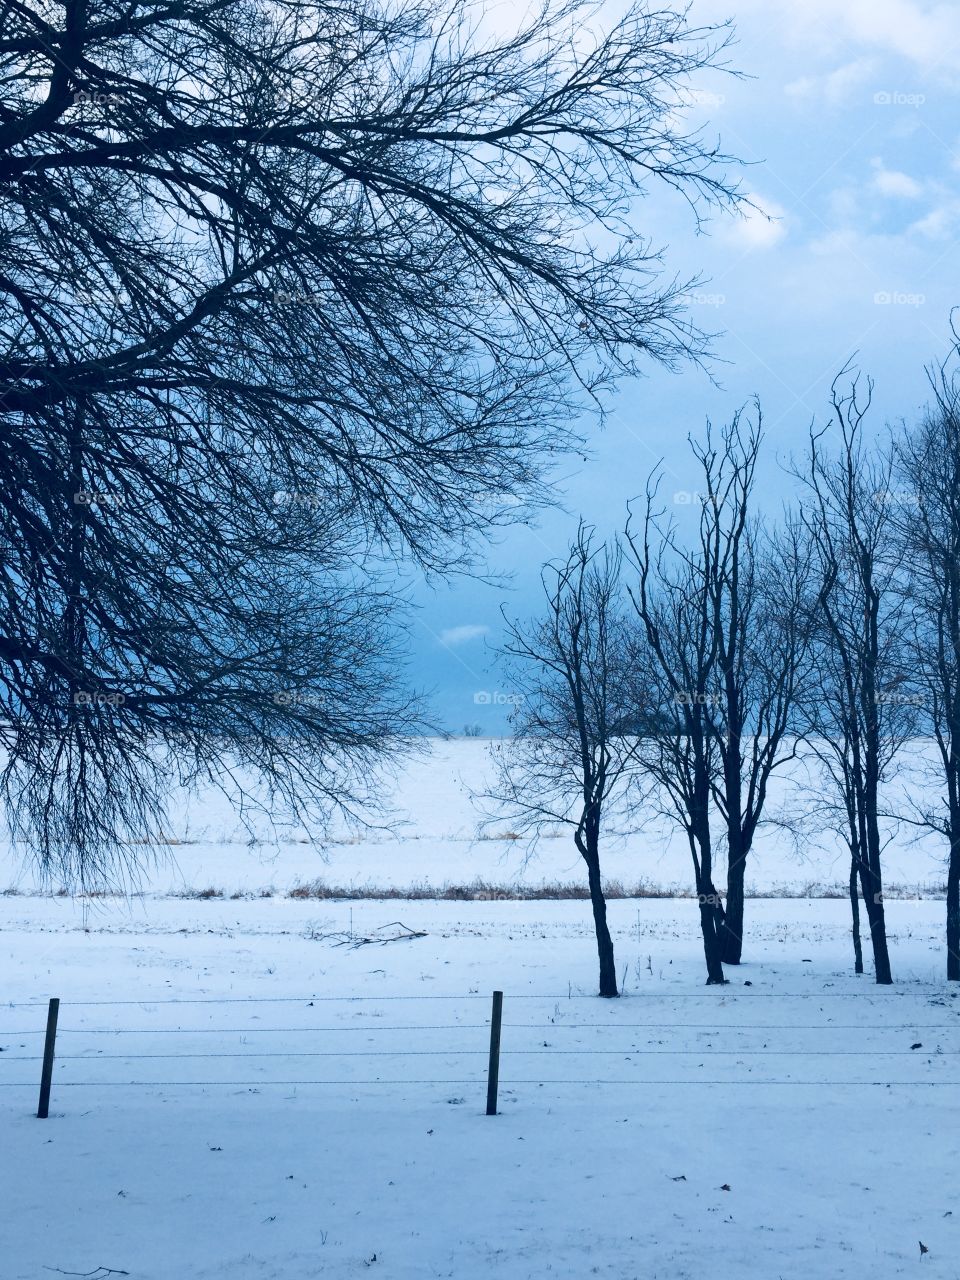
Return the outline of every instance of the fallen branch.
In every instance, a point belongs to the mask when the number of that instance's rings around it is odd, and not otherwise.
[[[385,944],[396,941],[411,940],[428,936],[426,931],[419,931],[413,930],[401,922],[390,922],[392,923],[381,926],[371,935],[366,936],[358,940],[356,946],[375,943]],[[383,935],[382,930],[394,928],[400,931],[391,935]]]
[[[103,1280],[104,1276],[112,1275],[129,1276],[129,1271],[100,1266],[89,1272],[81,1272],[65,1270],[58,1267],[44,1266],[42,1269],[67,1276],[83,1277],[87,1280]]]
[[[367,945],[385,945],[392,942],[412,940],[428,936],[427,932],[414,930],[400,922],[391,922],[380,927],[367,935],[358,935],[352,932],[342,931],[318,935],[319,939],[330,942],[335,946],[348,946],[354,949]],[[384,933],[390,928],[398,931],[391,934]]]

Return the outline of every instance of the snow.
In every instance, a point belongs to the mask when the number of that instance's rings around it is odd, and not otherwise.
[[[891,945],[898,985],[886,990],[852,974],[845,902],[765,899],[748,903],[749,959],[725,989],[704,987],[692,901],[616,901],[609,906],[627,997],[614,1002],[593,998],[595,957],[587,903],[313,903],[286,899],[186,901],[159,899],[122,910],[110,902],[92,911],[67,899],[12,897],[3,901],[2,954],[9,1004],[0,1010],[0,1084],[3,1124],[4,1277],[35,1280],[49,1267],[85,1272],[104,1265],[142,1279],[384,1276],[401,1280],[434,1276],[684,1278],[718,1272],[728,1278],[896,1276],[916,1267],[922,1238],[927,1276],[953,1276],[960,1215],[951,1190],[960,1139],[955,1121],[960,1079],[960,1010],[942,975],[942,903],[890,902]],[[45,1000],[52,993],[63,999],[50,1119],[34,1119]],[[494,987],[505,990],[500,1116],[484,1116],[488,1004]],[[382,946],[334,946],[327,934],[367,935],[397,919],[429,936]]]
[[[512,838],[508,819],[478,831],[484,805],[475,798],[492,784],[491,752],[501,747],[497,739],[428,740],[394,779],[384,781],[384,798],[391,815],[387,825],[359,830],[337,823],[323,845],[312,840],[320,834],[254,818],[252,835],[218,791],[176,796],[170,806],[168,843],[152,850],[164,861],[146,875],[142,887],[149,895],[213,890],[225,893],[285,893],[297,885],[320,879],[329,885],[351,889],[496,885],[583,884],[583,865],[567,831],[542,838],[534,853]],[[834,836],[823,830],[824,813],[797,786],[810,778],[810,765],[801,761],[773,780],[767,812],[770,817],[793,817],[801,844],[774,822],[760,828],[748,865],[748,890],[763,894],[846,893],[848,858]],[[686,843],[669,824],[612,815],[606,825],[602,851],[605,877],[631,888],[642,882],[648,891],[690,892],[692,876]],[[905,828],[884,853],[888,893],[940,893],[945,879],[945,842],[936,836],[918,840]],[[0,846],[0,886],[29,891],[36,886],[35,875]],[[916,773],[930,752],[907,752]],[[718,883],[723,883],[722,841],[718,838]]]
[[[0,897],[0,962],[5,981],[0,1017],[2,1280],[117,1271],[139,1280],[290,1280],[382,1276],[391,1280],[606,1277],[610,1280],[796,1280],[913,1274],[925,1243],[924,1276],[955,1278],[960,1219],[951,1188],[960,1151],[960,1000],[944,977],[942,853],[936,843],[890,846],[887,874],[923,892],[887,902],[895,987],[853,976],[848,905],[843,899],[765,897],[748,900],[746,964],[730,970],[727,988],[705,988],[696,903],[687,899],[616,899],[608,905],[625,998],[599,1001],[590,904],[580,901],[320,901],[286,896],[298,879],[380,885],[579,880],[582,870],[567,840],[547,840],[527,867],[515,841],[478,840],[466,778],[483,778],[487,744],[453,742],[410,766],[394,793],[406,826],[331,845],[327,864],[294,832],[268,833],[251,846],[230,811],[206,797],[175,807],[178,868],[160,871],[136,898],[77,899],[33,893],[30,877],[6,867],[19,892]],[[826,839],[802,860],[774,828],[762,834],[750,878],[760,893],[845,883],[845,857]],[[607,876],[689,886],[683,847],[651,828],[626,831],[607,854]],[[490,995],[505,991],[499,1116],[484,1115]],[[62,998],[50,1119],[35,1119],[47,999]],[[397,930],[397,922],[425,936],[378,945],[355,943]],[[202,900],[172,896],[186,886],[222,888],[226,896]]]

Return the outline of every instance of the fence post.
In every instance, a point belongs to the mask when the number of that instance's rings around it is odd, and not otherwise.
[[[503,996],[503,991],[493,991],[491,1023],[486,1115],[497,1115],[500,1045]]]
[[[40,1092],[37,1118],[48,1118],[50,1092],[51,1087],[59,1006],[59,998],[51,998],[49,1002]]]

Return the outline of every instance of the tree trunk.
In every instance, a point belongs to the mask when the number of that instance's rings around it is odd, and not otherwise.
[[[865,859],[861,858],[858,863],[859,878],[870,930],[875,970],[875,979],[878,984],[892,984],[892,978],[885,924],[885,917],[880,876],[878,870],[871,870]]]
[[[607,922],[606,903],[602,888],[598,854],[592,851],[587,858],[588,868],[588,877],[599,958],[599,996],[606,998],[614,998],[619,995],[613,945]]]
[[[727,897],[724,906],[724,915],[720,930],[721,955],[723,964],[739,965],[741,961],[744,912],[744,890],[746,853],[737,837],[728,837]]]
[[[697,877],[697,886],[701,925],[707,971],[707,985],[725,984],[727,980],[724,975],[722,964],[723,932],[725,917],[718,893],[709,875],[703,874],[702,867]]]
[[[707,972],[707,985],[726,984],[722,966],[722,940],[721,931],[724,919],[724,914],[720,898],[712,881],[712,854],[707,805],[702,799],[696,815],[698,835],[691,832],[690,841],[698,898]],[[706,786],[700,788],[701,797],[706,795]]]
[[[952,839],[951,843],[947,885],[947,912],[946,933],[947,955],[947,981],[960,981],[960,839]]]
[[[855,961],[855,973],[860,975],[864,972],[860,924],[860,916],[858,886],[858,868],[856,859],[851,857],[851,863],[849,883],[849,890],[852,918],[852,933]]]
[[[727,983],[722,966],[722,946],[719,915],[716,906],[711,900],[717,896],[710,885],[708,891],[699,893],[701,926],[707,970],[706,985],[718,985]]]

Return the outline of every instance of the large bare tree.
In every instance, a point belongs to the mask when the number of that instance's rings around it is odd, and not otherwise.
[[[377,748],[409,728],[409,707],[380,677],[390,663],[369,563],[406,552],[437,572],[464,558],[471,539],[543,499],[543,461],[567,446],[573,411],[645,356],[670,364],[704,345],[683,312],[683,286],[661,276],[657,246],[634,230],[632,199],[655,182],[677,189],[698,208],[737,203],[716,150],[678,124],[690,75],[719,63],[728,32],[692,29],[682,14],[640,6],[594,35],[580,4],[545,4],[502,37],[474,32],[469,6],[310,0],[66,0],[60,8],[25,0],[0,15],[0,413],[5,463],[0,481],[0,546],[7,571],[0,603],[0,668],[9,800],[26,839],[73,871],[143,835],[167,767],[193,777],[237,760],[294,801],[309,795],[343,796],[348,760],[365,772]]]
[[[669,702],[673,733],[651,741],[642,756],[647,771],[680,820],[693,847],[698,896],[708,898],[712,919],[705,923],[709,968],[717,981],[721,973],[710,957],[715,932],[720,963],[740,964],[743,944],[746,864],[766,805],[771,775],[795,755],[794,709],[808,659],[808,632],[801,603],[808,556],[797,526],[791,521],[777,536],[771,535],[752,510],[755,469],[762,439],[762,419],[757,405],[755,422],[747,423],[740,412],[716,435],[709,426],[703,443],[690,442],[698,472],[696,495],[699,511],[695,534],[686,540],[681,529],[654,507],[657,477],[648,486],[642,531],[627,533],[639,576],[633,599],[646,630],[654,672],[645,679],[661,691],[661,712]],[[715,806],[725,835],[727,862],[725,902],[714,888],[711,811]]]
[[[709,517],[701,517],[699,555],[679,549],[672,524],[666,523],[657,498],[659,476],[656,472],[648,481],[643,510],[638,522],[631,517],[624,535],[636,576],[628,588],[645,641],[638,654],[636,677],[652,704],[657,728],[640,739],[638,792],[641,805],[653,801],[662,815],[678,823],[688,841],[699,908],[708,984],[725,983],[722,962],[723,901],[714,883],[714,842],[711,824],[711,800],[720,765],[717,737],[708,705],[718,696],[718,637],[710,605],[708,567],[714,553]]]
[[[923,724],[931,730],[936,746],[942,791],[935,801],[916,805],[911,820],[945,837],[948,847],[946,918],[947,978],[960,982],[960,381],[956,349],[942,366],[931,370],[932,404],[916,428],[895,438],[895,489],[890,495],[892,511],[905,552],[905,582],[910,613],[909,678],[904,685],[904,694],[916,696]]]
[[[886,931],[882,875],[881,789],[910,730],[913,709],[901,690],[904,680],[905,603],[900,580],[902,558],[895,535],[891,456],[864,444],[864,423],[870,408],[873,384],[855,378],[844,387],[845,369],[833,383],[830,423],[811,428],[809,455],[803,475],[807,495],[801,511],[815,550],[813,616],[817,628],[814,673],[803,702],[807,741],[826,769],[866,910],[877,983],[888,984],[892,979]],[[851,900],[854,911],[855,952],[858,948],[856,887],[851,876]],[[837,452],[828,451],[832,437],[838,441]]]
[[[721,770],[710,786],[725,828],[727,853],[726,895],[721,933],[723,964],[740,964],[743,945],[746,865],[766,804],[771,776],[795,755],[794,716],[797,697],[805,676],[809,651],[809,632],[801,605],[809,558],[807,541],[789,519],[778,535],[772,536],[753,510],[756,466],[763,436],[761,410],[757,404],[755,421],[746,424],[740,412],[721,430],[718,443],[709,429],[705,444],[692,447],[702,472],[701,552],[696,563],[704,575],[703,602],[716,646],[716,694],[704,703],[715,737]]]
[[[565,560],[545,568],[542,578],[547,607],[542,617],[528,627],[512,626],[505,653],[515,711],[511,717],[513,735],[493,751],[497,782],[485,799],[495,802],[494,821],[507,817],[532,847],[545,829],[568,828],[586,867],[599,957],[599,995],[610,998],[619,995],[613,943],[608,924],[601,869],[601,836],[608,809],[622,804],[641,736],[631,636],[623,614],[620,548],[597,545],[593,532],[582,524]]]

